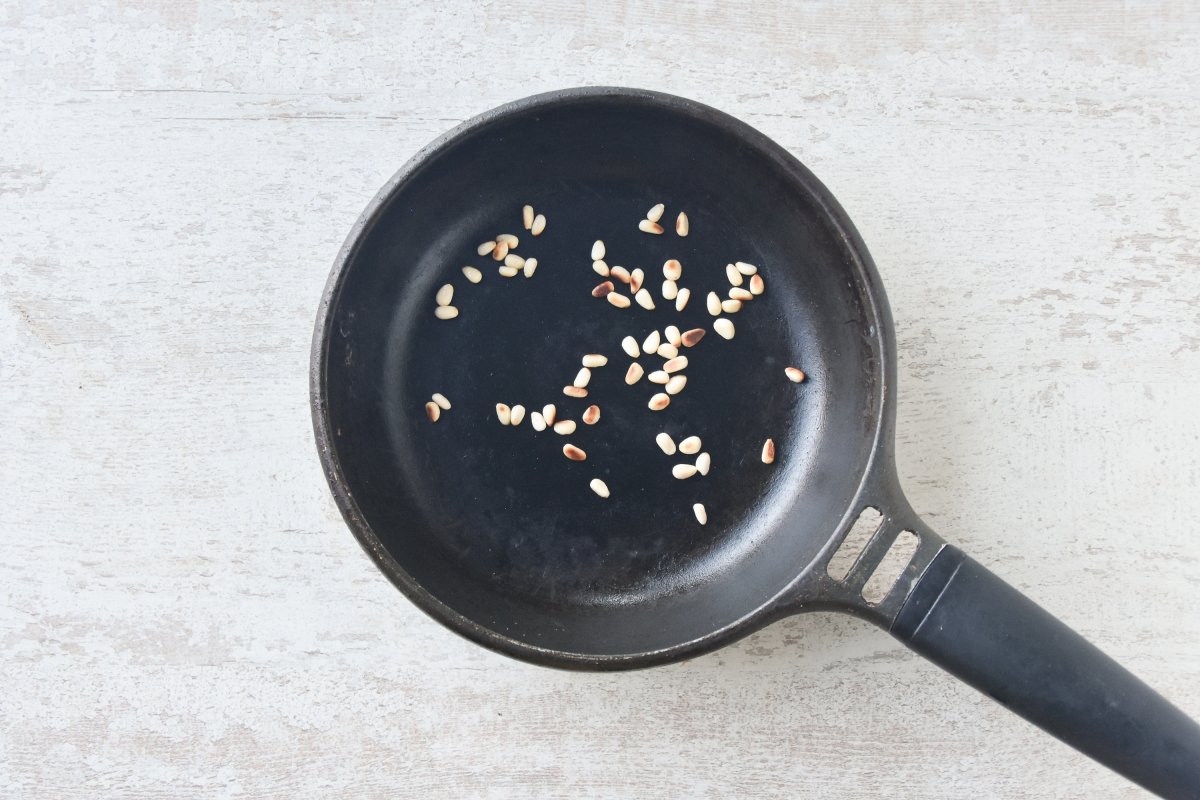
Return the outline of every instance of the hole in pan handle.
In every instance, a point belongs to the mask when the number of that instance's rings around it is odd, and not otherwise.
[[[1071,746],[1162,797],[1195,800],[1200,799],[1200,725],[1045,610],[953,546],[941,547],[912,589],[889,631],[913,650]]]

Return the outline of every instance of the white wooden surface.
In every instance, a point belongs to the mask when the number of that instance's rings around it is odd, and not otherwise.
[[[696,97],[757,125],[809,164],[842,200],[874,252],[891,295],[901,348],[899,463],[912,502],[943,533],[1092,638],[1195,716],[1200,713],[1200,553],[1195,505],[1200,465],[1200,14],[1193,3],[958,8],[938,3],[826,4],[783,11],[768,2],[620,4],[566,2],[352,6],[307,0],[276,5],[197,0],[97,4],[16,0],[0,7],[0,643],[0,795],[6,798],[195,797],[549,797],[1132,798],[1142,793],[929,666],[868,625],[824,614],[789,620],[720,653],[671,667],[625,675],[562,674],[512,662],[462,641],[419,614],[377,573],[344,528],[322,481],[310,435],[306,373],[311,321],[328,268],[351,222],[384,179],[424,142],[473,113],[533,91],[586,83],[639,85]]]

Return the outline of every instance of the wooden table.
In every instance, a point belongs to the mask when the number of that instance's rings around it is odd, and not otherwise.
[[[878,261],[892,300],[900,341],[899,465],[912,501],[935,528],[1062,617],[1194,715],[1200,716],[1200,448],[1200,17],[1193,3],[984,7],[894,2],[847,16],[836,3],[785,11],[773,3],[527,3],[392,5],[164,0],[116,5],[19,2],[0,11],[0,487],[0,795],[6,798],[547,797],[1133,798],[1143,793],[922,662],[880,631],[850,619],[816,614],[783,622],[725,651],[672,667],[621,675],[564,674],[515,663],[465,643],[418,613],[374,569],[341,523],[318,468],[309,423],[306,372],[314,307],[340,242],[372,193],[423,143],[472,114],[528,93],[584,83],[638,85],[700,98],[757,126],[804,160],[844,202]]]

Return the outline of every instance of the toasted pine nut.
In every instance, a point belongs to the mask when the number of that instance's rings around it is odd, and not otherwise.
[[[681,343],[681,333],[678,327],[674,325],[669,325],[664,330],[664,338],[674,346],[678,348]]]
[[[554,424],[553,429],[554,432],[561,435],[568,435],[575,432],[577,425],[573,420],[560,420]]]
[[[472,284],[478,284],[482,279],[483,275],[480,270],[472,266],[465,266],[461,269],[464,275]]]
[[[672,466],[672,476],[681,480],[687,479],[693,476],[698,472],[696,468],[693,464],[682,463]]]
[[[684,454],[690,455],[698,453],[700,451],[702,444],[700,437],[693,435],[687,437],[679,443],[679,451]]]
[[[655,222],[648,219],[644,219],[640,221],[638,226],[641,231],[657,235],[660,235],[664,232],[662,226]]]
[[[745,262],[739,261],[734,264],[739,273],[745,276],[751,276],[757,273],[757,268],[755,265]]]
[[[661,294],[664,300],[676,300],[678,296],[678,287],[675,281],[667,279],[662,284]]]
[[[523,405],[518,404],[513,406],[512,406],[510,414],[510,425],[517,426],[522,422],[527,411]]]
[[[511,247],[505,242],[498,240],[495,248],[492,252],[492,256],[495,261],[502,262],[507,256]]]
[[[505,233],[497,236],[497,242],[507,244],[510,250],[518,247],[519,241],[517,237],[512,234]]]
[[[707,452],[702,452],[697,458],[695,463],[699,474],[703,476],[707,476],[711,466],[711,455]]]
[[[669,374],[662,370],[657,370],[650,373],[648,377],[648,380],[653,383],[664,385],[669,382],[670,378]]]
[[[693,511],[697,520],[702,526],[707,524],[708,518],[706,509],[704,505],[700,503],[693,504]]]
[[[610,304],[618,308],[630,308],[631,302],[629,298],[614,291],[606,295],[606,298]]]
[[[506,266],[502,266],[497,269],[499,273],[502,277],[509,278],[515,277],[521,272],[518,268]]]
[[[535,431],[539,431],[540,432],[546,430],[547,426],[545,419],[541,413],[537,411],[530,412],[531,424]]]
[[[509,425],[511,420],[511,410],[509,406],[499,402],[495,407],[497,418],[501,425]]]
[[[722,301],[721,308],[724,313],[729,314],[738,313],[742,307],[742,303],[738,300],[729,299]]]
[[[630,365],[625,376],[625,381],[627,385],[632,385],[638,382],[644,374],[644,370],[642,366],[636,362],[630,363]]]
[[[534,237],[538,236],[545,230],[546,224],[546,217],[542,214],[538,213],[535,217],[531,225],[530,231]]]
[[[693,347],[705,336],[706,330],[702,328],[695,328],[684,332],[681,336],[681,341],[684,347]]]
[[[661,343],[661,337],[658,330],[653,330],[644,340],[642,344],[642,350],[647,353],[651,353],[655,352]]]
[[[630,284],[631,292],[637,293],[643,286],[645,279],[645,272],[640,268],[635,268],[630,274]]]
[[[665,391],[670,395],[675,395],[681,392],[684,388],[687,382],[687,377],[683,375],[675,375],[670,378],[665,387]]]
[[[734,287],[729,290],[728,296],[730,299],[742,302],[747,302],[753,299],[754,295],[748,290],[737,287]]]
[[[757,274],[752,276],[749,283],[749,287],[751,294],[757,296],[762,295],[765,289],[764,282],[761,275]]]
[[[661,432],[656,437],[655,442],[665,454],[670,456],[675,454],[677,449],[675,442],[669,434],[665,432]]]
[[[614,284],[610,281],[604,281],[593,288],[591,293],[593,297],[604,297],[616,290]]]
[[[586,367],[593,368],[605,366],[607,364],[608,360],[606,356],[599,354],[587,354],[582,357],[582,365]]]
[[[598,405],[592,404],[583,412],[582,421],[587,425],[594,425],[599,421],[601,413]]]
[[[656,352],[659,356],[665,359],[675,358],[678,354],[678,348],[668,342],[664,342],[657,348]]]
[[[585,366],[579,370],[573,382],[574,387],[585,388],[591,380],[591,369]]]
[[[521,269],[525,266],[525,259],[517,254],[513,253],[509,253],[504,259],[505,266]]]
[[[591,259],[594,261],[603,259],[606,252],[605,243],[601,240],[596,240],[592,246],[591,251]]]
[[[686,237],[689,232],[689,221],[687,216],[684,212],[680,212],[676,220],[676,234],[682,237]]]
[[[434,393],[431,399],[443,410],[451,410],[451,403],[445,395],[441,393]]]
[[[525,260],[523,271],[526,278],[532,278],[538,266],[538,260],[535,258],[530,258]]]
[[[641,355],[637,341],[631,336],[627,336],[622,339],[621,346],[624,351],[632,358],[636,358]]]
[[[493,253],[497,245],[497,241],[492,240],[481,243],[477,248],[477,254],[481,256],[489,255]]]
[[[579,398],[583,398],[587,396],[588,392],[586,388],[571,385],[563,387],[563,393],[570,397]]]
[[[425,405],[425,411],[430,422],[436,422],[439,420],[442,409],[434,402],[427,402]]]
[[[572,444],[568,443],[563,446],[563,454],[569,459],[575,461],[582,461],[586,459],[586,452]]]
[[[534,217],[534,208],[530,205],[524,205],[522,211],[522,216],[523,226],[526,231],[531,229]]]
[[[440,320],[447,320],[456,318],[460,312],[455,306],[440,306],[435,308],[435,317]]]
[[[719,297],[716,293],[710,291],[707,296],[706,299],[707,310],[710,315],[719,316],[721,312],[721,301]]]
[[[655,310],[655,304],[652,296],[648,290],[642,288],[636,292],[635,299],[640,306],[647,310]]]
[[[681,278],[682,270],[681,262],[676,259],[670,259],[665,261],[662,269],[664,277],[669,280],[677,281]]]
[[[715,331],[721,336],[727,340],[731,340],[735,335],[735,327],[731,320],[724,318],[718,318],[713,324]]]
[[[646,214],[646,219],[652,222],[658,222],[661,218],[665,210],[665,206],[663,203],[659,203],[652,206]]]
[[[743,282],[743,277],[733,264],[726,264],[726,275],[730,284],[734,286],[741,286]]]
[[[449,306],[452,302],[454,291],[453,285],[448,283],[440,287],[436,293],[435,298],[436,305],[442,307]]]
[[[668,373],[674,373],[686,368],[688,365],[688,358],[685,356],[677,356],[669,359],[663,366],[663,370]]]
[[[598,478],[594,478],[589,482],[589,486],[600,498],[610,498],[610,490],[604,481]]]
[[[657,393],[650,399],[648,406],[652,411],[659,411],[664,409],[670,404],[670,397],[664,393]]]
[[[761,459],[764,464],[771,464],[774,462],[776,454],[775,445],[772,439],[768,438],[764,442],[761,453]]]
[[[547,426],[548,427],[552,426],[556,420],[556,405],[552,403],[544,406],[542,410],[542,415]]]
[[[605,261],[601,260],[596,260],[592,262],[592,267],[595,272],[603,277],[607,277],[610,273],[609,267]]]
[[[805,373],[800,369],[793,367],[786,367],[784,371],[789,380],[795,383],[800,383],[804,381],[806,377]]]
[[[627,285],[631,283],[631,276],[629,271],[625,268],[621,266],[614,266],[609,268],[609,275]]]
[[[687,304],[691,294],[690,289],[686,288],[681,288],[676,299],[676,310],[680,312],[683,311]]]

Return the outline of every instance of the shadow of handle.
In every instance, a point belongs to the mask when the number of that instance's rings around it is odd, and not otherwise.
[[[1171,800],[1200,800],[1200,725],[1046,611],[953,546],[942,548],[913,588],[889,631],[913,650],[1071,746],[1154,793]]]

